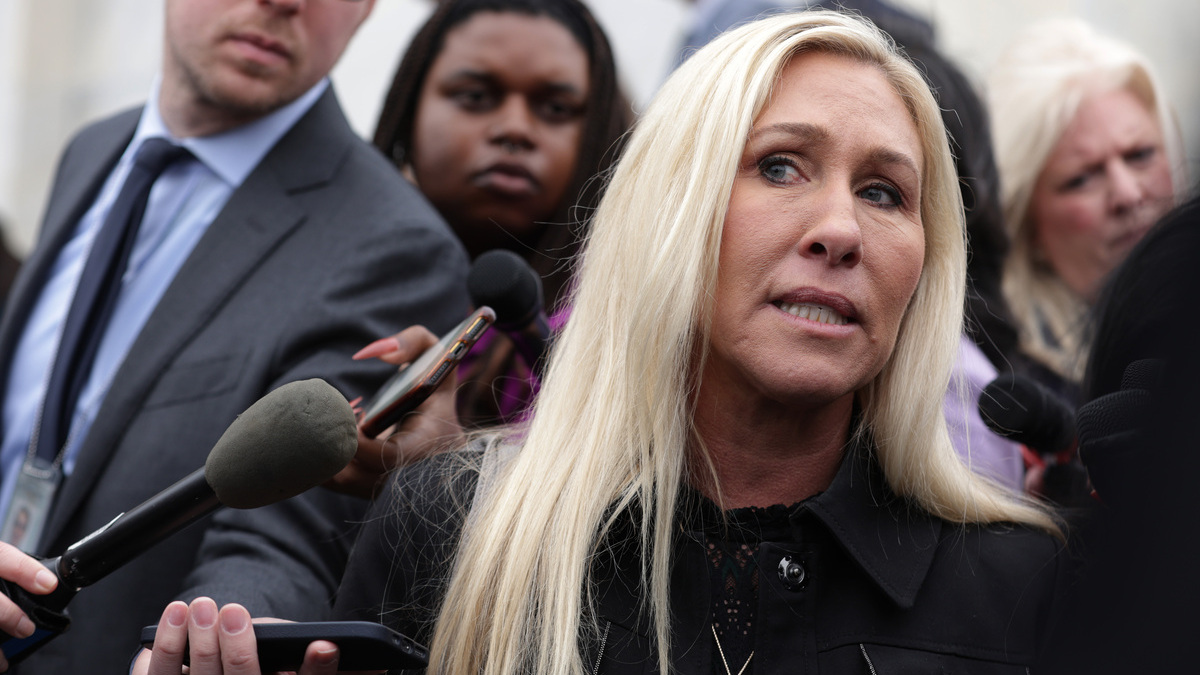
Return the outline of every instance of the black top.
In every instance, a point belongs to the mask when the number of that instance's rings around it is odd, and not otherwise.
[[[709,564],[710,611],[714,644],[719,647],[712,671],[715,675],[744,674],[754,673],[753,657],[755,645],[756,614],[761,574],[779,574],[779,570],[761,569],[759,563],[759,550],[762,542],[786,538],[792,514],[802,508],[802,502],[788,507],[780,505],[765,508],[753,507],[734,509],[721,514],[716,504],[697,494],[697,505],[710,515],[701,530],[703,547]],[[790,577],[785,567],[784,573],[791,584],[802,584],[803,568],[793,565]]]
[[[934,672],[1025,673],[1043,646],[1070,568],[1058,540],[1020,525],[962,526],[937,519],[891,493],[869,448],[852,448],[828,490],[794,506],[735,510],[722,515],[714,505],[688,490],[682,498],[671,585],[673,661],[678,673],[736,673],[746,664],[745,673],[814,672]],[[340,618],[376,619],[426,643],[461,521],[450,503],[471,498],[473,475],[445,471],[446,459],[402,471],[375,510],[356,546],[336,604]],[[594,571],[603,640],[582,643],[584,664],[600,673],[645,673],[658,671],[650,624],[640,602],[637,541],[628,522],[597,557]]]

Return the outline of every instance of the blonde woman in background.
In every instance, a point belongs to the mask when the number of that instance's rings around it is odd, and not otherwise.
[[[558,341],[531,423],[471,448],[401,470],[361,536],[336,602],[342,617],[379,619],[431,646],[430,672],[484,674],[868,672],[904,669],[986,672],[1033,664],[1054,606],[1062,564],[1057,527],[1045,511],[973,475],[950,446],[941,405],[962,329],[965,259],[961,197],[939,110],[919,72],[872,26],[849,16],[825,12],[789,14],[750,24],[713,41],[677,70],[637,126],[594,218],[572,297],[573,314]],[[185,636],[192,638],[192,674],[244,667],[254,645],[243,608],[227,604],[218,626],[198,627],[180,602],[165,611],[149,672],[177,675]],[[311,644],[304,674],[332,672],[330,643]]]
[[[1004,292],[1019,325],[1021,347],[1040,371],[1039,378],[1071,404],[1078,404],[1078,387],[1087,353],[1086,315],[1107,276],[1187,187],[1180,132],[1168,102],[1148,60],[1126,44],[1099,34],[1078,19],[1045,21],[1028,29],[1006,50],[989,75],[987,90],[997,162],[1000,169],[1006,224],[1013,242],[1004,271]]]

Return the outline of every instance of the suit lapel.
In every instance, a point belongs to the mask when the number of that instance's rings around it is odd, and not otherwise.
[[[64,155],[47,208],[37,246],[26,261],[14,283],[0,326],[0,383],[7,383],[11,359],[28,317],[40,295],[49,273],[66,243],[74,233],[79,222],[94,201],[100,189],[131,139],[141,113],[140,109],[128,111],[94,126],[80,135]]]
[[[341,165],[353,137],[331,90],[283,137],[234,194],[193,250],[140,332],[117,373],[78,456],[72,476],[64,484],[43,541],[54,541],[94,486],[119,445],[123,435],[140,410],[158,378],[274,250],[308,217],[293,195],[327,184]]]

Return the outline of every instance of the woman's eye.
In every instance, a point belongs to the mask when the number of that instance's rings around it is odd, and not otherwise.
[[[1061,184],[1060,191],[1067,192],[1081,189],[1087,185],[1093,173],[1092,171],[1085,171],[1069,178]]]
[[[783,185],[793,184],[799,181],[801,177],[799,170],[791,161],[781,157],[770,157],[759,163],[759,170],[762,176],[773,183]]]
[[[580,115],[580,108],[572,103],[552,100],[548,100],[543,102],[539,107],[539,116],[546,121],[553,123],[560,123],[570,121],[576,118]]]
[[[485,110],[490,106],[494,97],[486,89],[464,89],[454,92],[451,96],[458,106],[466,110],[472,111]]]
[[[1125,160],[1129,163],[1143,163],[1148,161],[1155,156],[1157,149],[1154,145],[1135,149],[1125,154]]]
[[[887,207],[897,207],[902,205],[903,201],[898,190],[889,185],[883,184],[872,184],[864,189],[859,193],[862,198],[876,205]]]

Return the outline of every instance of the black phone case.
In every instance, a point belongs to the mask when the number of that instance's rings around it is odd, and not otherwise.
[[[327,640],[339,646],[339,671],[421,669],[428,663],[428,651],[422,646],[403,635],[378,623],[359,621],[339,622],[277,623],[254,624],[260,670],[264,673],[299,670],[307,647],[314,640]],[[158,626],[151,625],[143,628],[141,642],[144,647],[152,648]],[[188,664],[186,651],[183,663]]]

